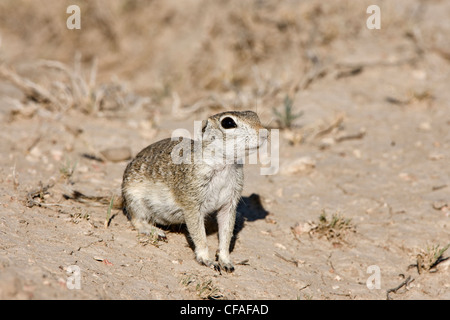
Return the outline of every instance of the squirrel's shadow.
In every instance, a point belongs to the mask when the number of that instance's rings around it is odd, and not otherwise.
[[[252,194],[248,197],[241,197],[236,211],[236,220],[230,245],[230,252],[233,251],[239,232],[243,229],[246,221],[252,222],[261,219],[265,219],[269,212],[265,210],[261,202],[261,197],[257,194]],[[218,232],[218,226],[216,214],[213,214],[205,219],[205,225],[207,236]],[[178,232],[182,232],[185,236],[189,246],[193,251],[195,247],[184,224],[182,227],[178,227]]]

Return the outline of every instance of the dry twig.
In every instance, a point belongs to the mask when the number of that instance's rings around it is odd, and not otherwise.
[[[0,77],[1,77],[10,82],[21,90],[22,90],[26,97],[30,100],[42,103],[49,104],[58,105],[58,104],[53,95],[46,89],[30,80],[24,78],[19,75],[14,71],[10,69],[3,65],[0,65]]]
[[[391,289],[388,289],[386,293],[387,297],[386,299],[388,300],[392,300],[392,299],[389,295],[391,292],[396,293],[397,293],[397,291],[403,287],[407,288],[407,287],[410,283],[414,281],[415,280],[410,277],[412,276],[408,276],[403,282],[396,287]]]

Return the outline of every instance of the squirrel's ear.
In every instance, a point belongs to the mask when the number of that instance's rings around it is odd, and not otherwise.
[[[202,123],[202,135],[204,134],[208,124],[208,120],[203,120]]]

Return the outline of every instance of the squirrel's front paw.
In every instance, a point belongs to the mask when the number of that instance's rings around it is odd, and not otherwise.
[[[229,273],[233,272],[235,270],[233,264],[228,260],[223,260],[219,257],[218,261],[218,265],[220,269],[225,271]]]
[[[220,269],[219,264],[216,262],[210,259],[208,258],[210,257],[198,256],[196,258],[197,262],[201,264],[202,265],[213,268],[214,269],[217,271],[221,270]]]

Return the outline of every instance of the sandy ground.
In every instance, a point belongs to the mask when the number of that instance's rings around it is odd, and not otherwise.
[[[46,11],[32,1],[2,2],[0,23],[2,72],[0,78],[0,299],[386,299],[388,290],[401,287],[388,295],[393,299],[450,299],[450,250],[437,257],[435,253],[450,243],[450,40],[449,1],[379,1],[382,17],[381,30],[368,30],[365,25],[368,1],[321,3],[317,1],[255,1],[247,2],[159,1],[149,3],[141,1],[82,2],[82,30],[66,30],[65,25],[67,3],[46,0],[53,9]],[[236,268],[234,274],[220,273],[197,264],[182,227],[169,230],[167,243],[138,235],[121,212],[113,208],[107,228],[108,204],[81,203],[62,197],[71,188],[87,194],[110,197],[119,193],[122,175],[129,160],[115,161],[94,159],[82,155],[101,157],[101,150],[117,147],[130,148],[132,156],[153,142],[170,136],[177,127],[193,131],[193,123],[223,110],[257,110],[263,122],[272,128],[279,128],[272,108],[282,111],[286,95],[292,99],[294,111],[303,113],[289,130],[280,130],[280,171],[274,175],[260,175],[260,165],[245,166],[245,186],[239,210],[232,255]],[[346,222],[342,228],[322,229],[319,218],[324,212],[329,222],[335,213]],[[214,221],[209,226],[208,240],[211,254],[217,249],[218,238]],[[36,93],[28,81],[39,85]],[[369,289],[366,281],[379,286]],[[46,92],[51,101],[42,98]],[[10,74],[20,77],[16,82]]]

